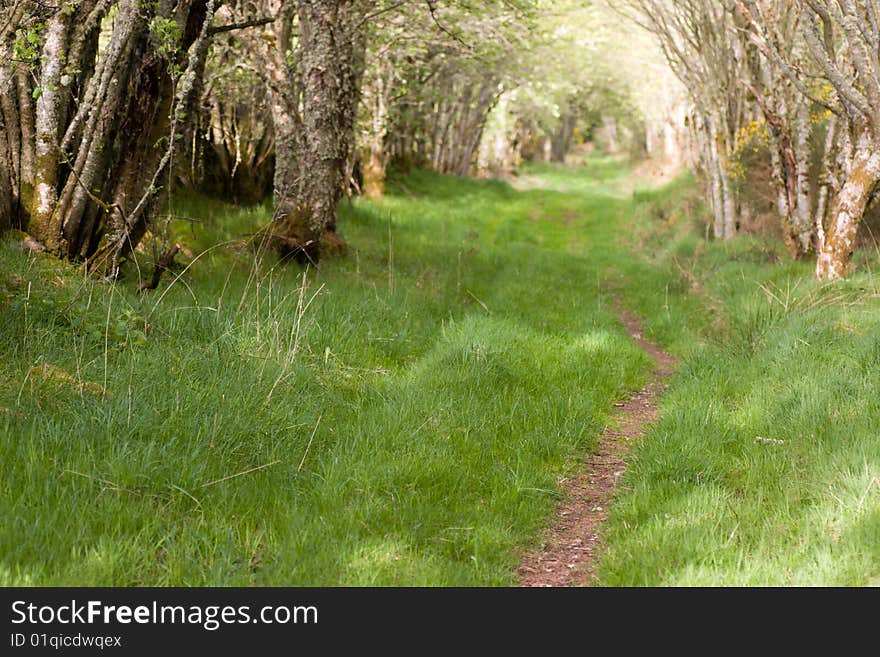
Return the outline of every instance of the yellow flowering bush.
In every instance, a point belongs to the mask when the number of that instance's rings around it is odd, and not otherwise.
[[[728,158],[725,167],[730,177],[735,183],[739,184],[745,181],[747,170],[754,157],[766,152],[770,144],[769,132],[765,120],[755,120],[749,122],[740,129],[736,135],[735,149]]]

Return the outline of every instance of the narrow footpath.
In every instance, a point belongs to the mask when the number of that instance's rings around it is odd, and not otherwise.
[[[602,529],[615,494],[616,485],[625,468],[627,451],[645,434],[646,427],[658,419],[658,403],[675,366],[675,358],[656,344],[644,338],[639,319],[629,311],[621,310],[617,313],[632,338],[654,361],[655,369],[649,383],[616,407],[611,426],[606,427],[595,450],[573,476],[562,481],[563,497],[557,509],[554,523],[547,532],[540,548],[525,555],[518,570],[523,587],[587,586],[596,583],[596,571],[602,548]]]

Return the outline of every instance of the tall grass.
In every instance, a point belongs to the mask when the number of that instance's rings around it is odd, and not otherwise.
[[[398,181],[385,202],[345,204],[339,218],[351,253],[306,272],[252,251],[246,239],[270,218],[269,208],[239,209],[200,198],[178,200],[173,234],[189,254],[190,267],[167,276],[157,291],[139,296],[134,267],[119,284],[99,284],[49,257],[22,252],[10,243],[0,250],[0,457],[3,463],[0,541],[0,583],[49,585],[360,585],[365,584],[492,585],[513,583],[518,550],[537,539],[555,507],[559,478],[573,458],[591,447],[614,401],[644,379],[650,361],[628,340],[612,313],[603,272],[627,253],[615,235],[625,201],[600,190],[574,194],[549,190],[515,191],[507,185],[415,173]],[[548,181],[572,174],[554,169],[535,173]]]
[[[253,251],[247,240],[272,216],[268,207],[241,209],[200,198],[178,199],[172,236],[184,244],[189,261],[154,292],[140,296],[133,266],[118,284],[98,284],[67,265],[19,250],[12,241],[0,247],[0,560],[0,584],[200,585],[501,585],[515,583],[516,556],[551,522],[560,477],[595,443],[614,401],[645,380],[650,363],[627,337],[613,314],[618,302],[643,315],[648,333],[682,357],[656,426],[635,451],[608,528],[600,581],[609,585],[878,584],[880,557],[880,377],[880,289],[871,274],[876,254],[858,253],[859,271],[849,283],[815,284],[808,264],[790,263],[771,241],[747,237],[723,244],[707,242],[691,179],[631,195],[624,165],[595,158],[582,167],[533,167],[514,185],[417,173],[394,180],[386,201],[345,203],[339,219],[351,252],[307,272]]]
[[[684,207],[692,205],[687,181],[641,196],[634,217],[641,246],[671,287],[668,297],[636,291],[629,298],[649,320],[649,328],[686,357],[663,404],[662,419],[637,450],[625,480],[626,489],[612,514],[607,553],[601,572],[603,584],[615,585],[880,585],[880,375],[880,286],[870,272],[871,254],[859,254],[860,270],[849,282],[830,285],[814,282],[811,264],[788,262],[777,243],[748,236],[729,243],[706,243]]]

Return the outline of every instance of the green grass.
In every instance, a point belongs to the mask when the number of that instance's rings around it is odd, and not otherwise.
[[[306,275],[267,256],[257,261],[239,240],[268,221],[268,208],[237,209],[199,198],[181,201],[175,211],[190,218],[172,229],[197,258],[176,282],[168,276],[157,291],[139,297],[132,268],[120,284],[95,284],[69,266],[5,245],[0,253],[0,428],[3,469],[0,583],[33,585],[511,585],[519,550],[537,540],[558,499],[558,481],[573,457],[591,448],[615,401],[645,378],[650,362],[629,340],[615,318],[605,272],[628,254],[617,229],[626,200],[607,191],[624,167],[596,160],[605,180],[585,193],[517,192],[506,184],[416,173],[398,181],[384,203],[344,204],[339,222],[352,251]],[[535,172],[549,184],[592,180],[586,167],[576,175],[559,168]]]
[[[876,254],[860,253],[858,273],[846,284],[818,285],[808,263],[788,263],[778,244],[749,236],[724,244],[704,241],[703,211],[688,176],[658,190],[634,190],[624,163],[596,157],[581,167],[533,166],[512,185],[416,173],[394,180],[385,202],[343,203],[339,222],[352,251],[309,272],[255,254],[242,242],[270,217],[269,207],[239,209],[201,198],[179,199],[173,233],[188,247],[190,266],[144,297],[137,293],[134,269],[113,286],[85,279],[71,266],[20,251],[12,242],[0,247],[0,502],[0,584],[46,585],[513,585],[518,553],[538,541],[559,497],[558,481],[597,438],[617,400],[646,379],[650,363],[626,336],[612,310],[619,302],[643,315],[648,334],[681,357],[658,423],[635,450],[607,530],[600,580],[609,585],[880,584],[880,288],[870,273]]]
[[[788,262],[779,244],[748,236],[729,243],[705,243],[682,206],[692,206],[687,180],[659,192],[640,195],[634,221],[641,244],[658,270],[671,274],[669,298],[637,292],[629,298],[649,320],[649,327],[684,357],[662,409],[662,418],[634,455],[624,483],[626,487],[612,514],[601,578],[606,585],[880,585],[880,309],[880,286],[870,272],[874,254],[859,253],[860,270],[849,282],[823,286],[813,280],[813,264]]]

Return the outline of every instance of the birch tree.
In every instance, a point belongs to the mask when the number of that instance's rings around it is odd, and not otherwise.
[[[770,152],[774,184],[777,191],[777,207],[787,248],[793,257],[802,258],[818,249],[818,237],[821,233],[827,206],[827,181],[832,174],[836,139],[836,117],[832,116],[827,124],[827,136],[819,153],[820,174],[815,179],[811,172],[814,129],[811,113],[819,107],[799,90],[788,74],[790,65],[801,71],[813,70],[799,33],[799,23],[803,19],[799,5],[784,0],[746,0],[738,4],[738,9],[746,20],[755,49],[749,71],[750,77],[744,80],[764,116],[771,144]]]
[[[807,101],[827,110],[831,116],[824,147],[824,166],[826,173],[816,193],[815,226],[817,257],[816,276],[822,280],[847,277],[859,226],[880,181],[880,63],[877,58],[880,45],[880,7],[872,0],[796,0],[793,4],[748,0],[741,4],[749,18],[768,66],[777,68]],[[795,42],[803,54],[804,63],[779,36],[780,16],[787,12],[796,16]],[[825,222],[826,209],[831,207],[826,227]]]
[[[799,0],[807,16],[800,27],[809,52],[828,84],[835,90],[836,102],[827,108],[845,121],[845,146],[843,183],[834,201],[829,224],[820,242],[816,273],[819,279],[839,279],[848,275],[860,223],[880,182],[880,59],[880,7],[872,0]]]
[[[732,2],[728,0],[681,0],[673,3],[662,0],[629,0],[627,4],[630,17],[655,35],[671,68],[687,89],[695,106],[694,136],[701,155],[702,167],[706,174],[714,216],[713,230],[716,238],[729,239],[736,235],[739,221],[738,202],[735,186],[730,171],[729,162],[738,145],[738,136],[748,116],[747,90],[742,83],[746,62],[744,41],[733,23]]]

